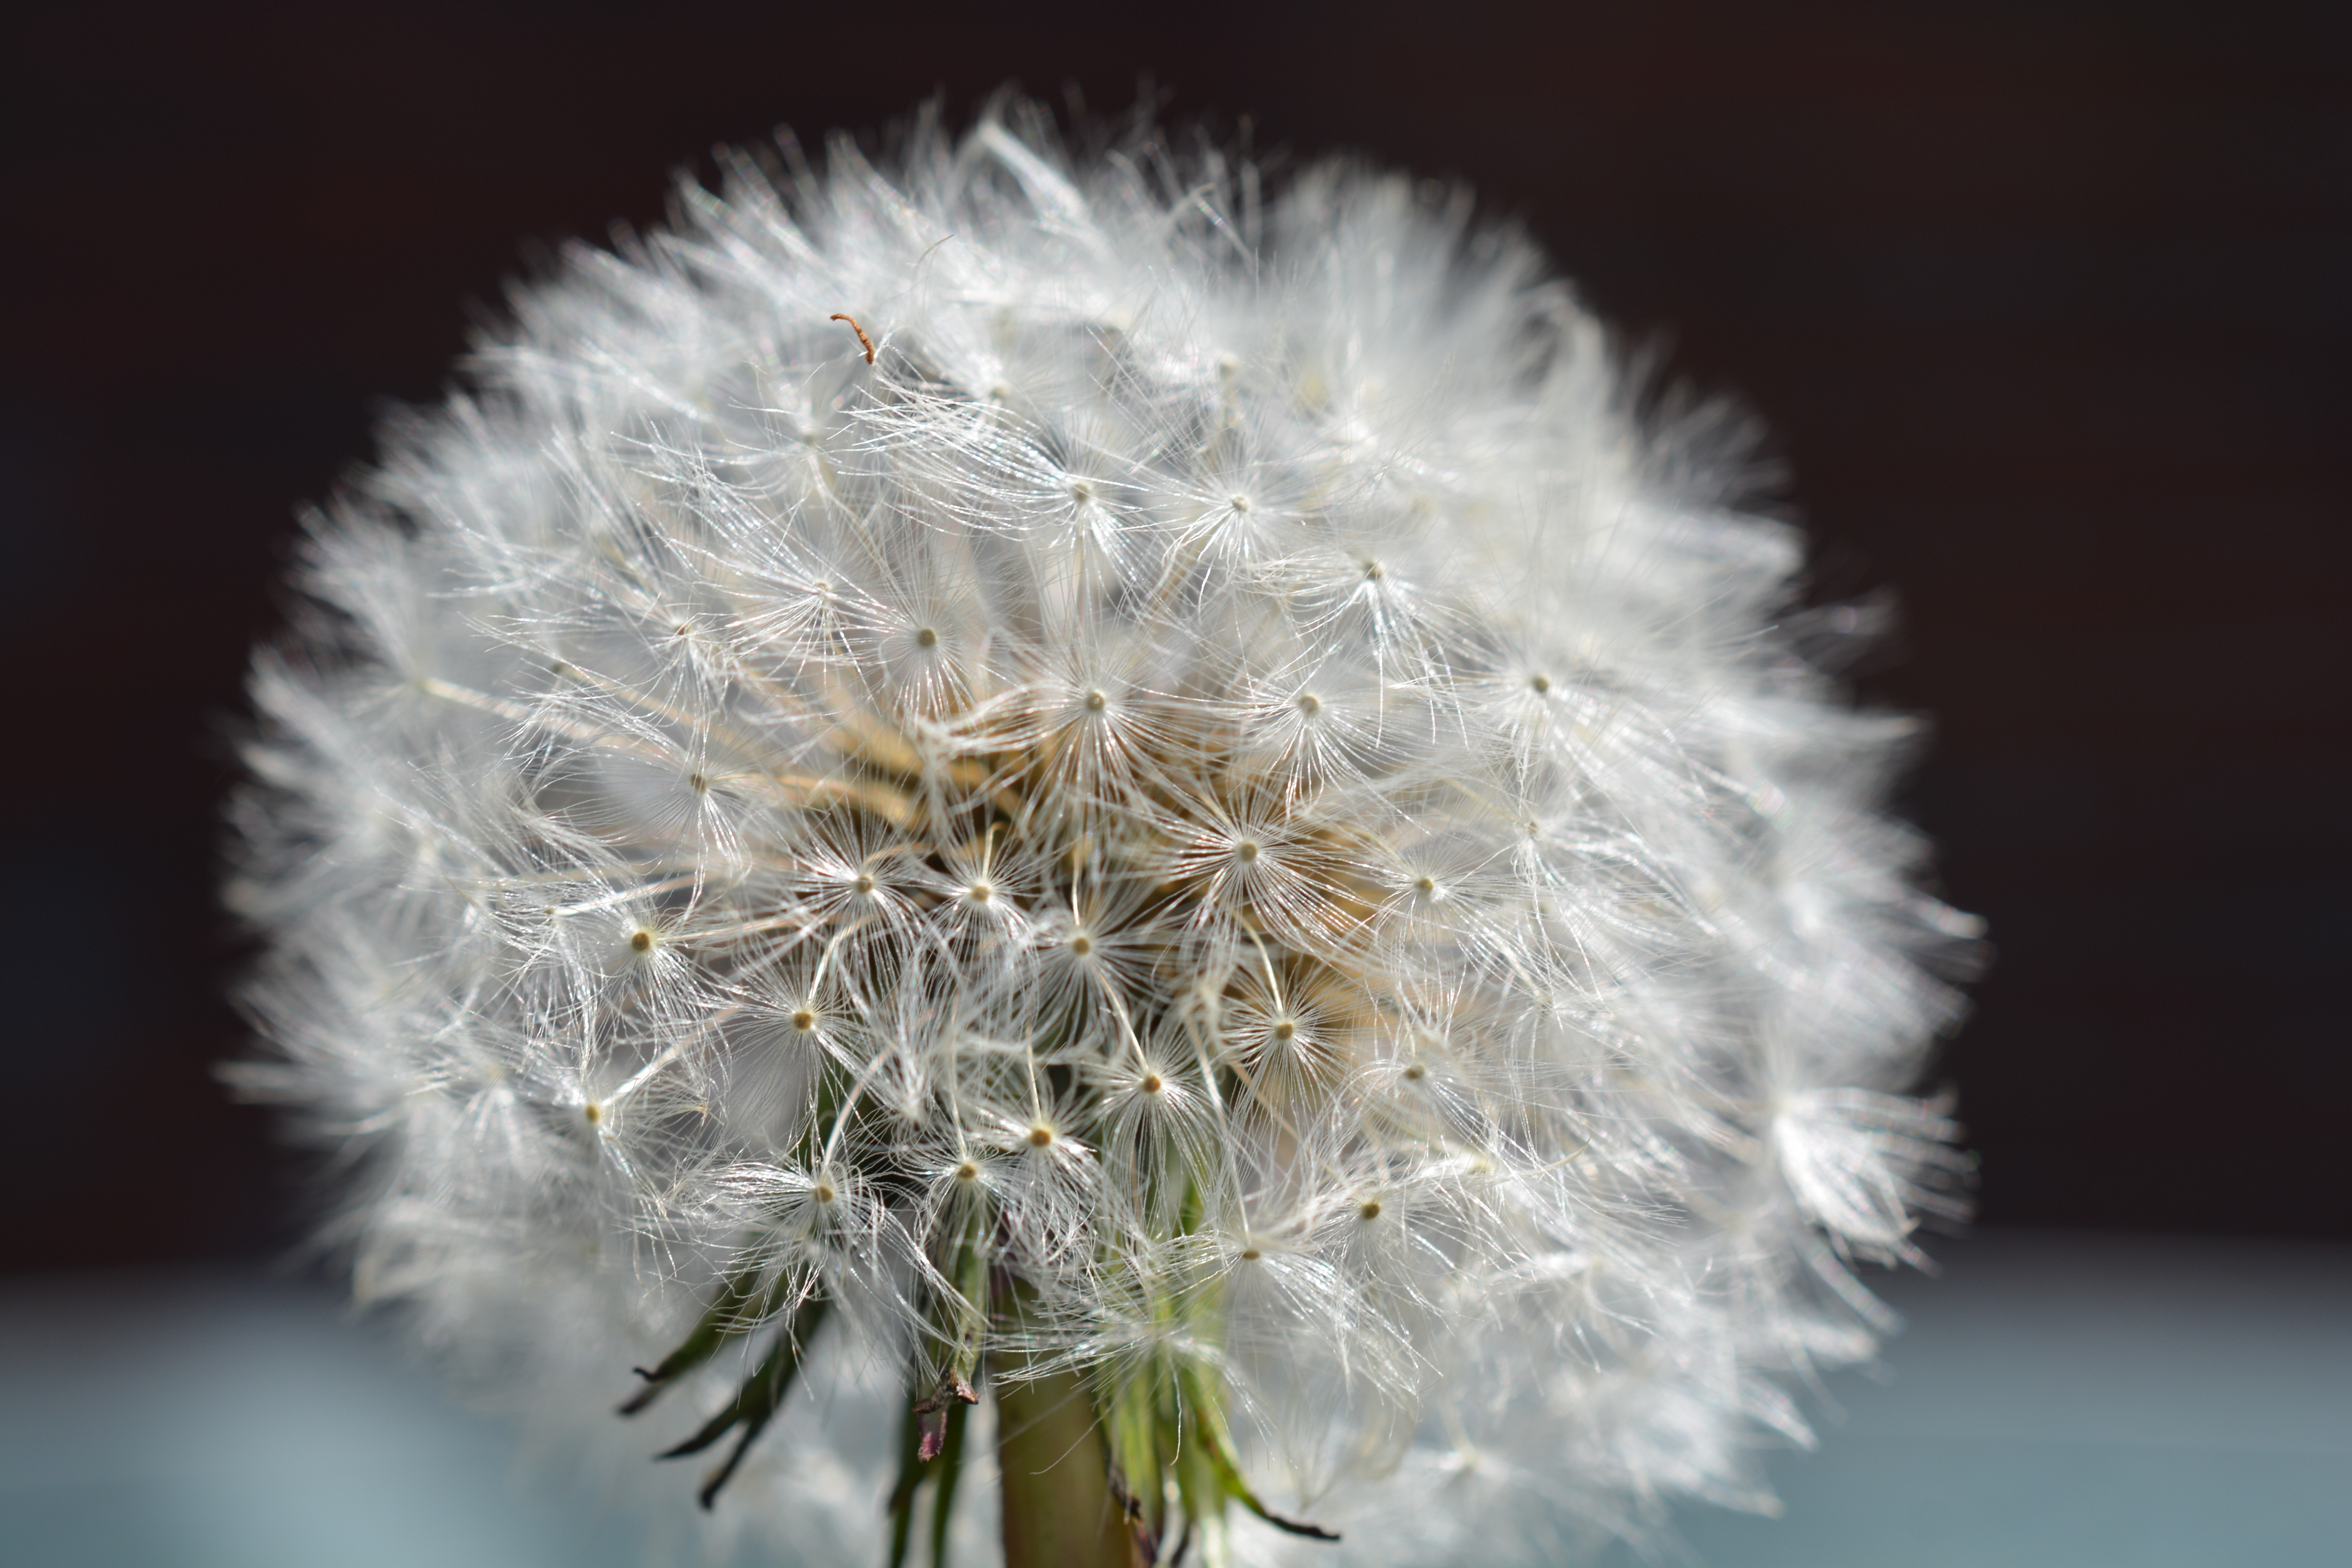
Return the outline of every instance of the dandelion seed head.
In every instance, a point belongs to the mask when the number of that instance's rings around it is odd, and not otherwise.
[[[1343,1533],[1328,1562],[1426,1561],[1591,1525],[1642,1536],[1673,1497],[1763,1503],[1755,1438],[1804,1431],[1786,1389],[1871,1352],[1885,1322],[1848,1263],[1917,1261],[1920,1221],[1963,1212],[1949,1109],[1907,1093],[1932,1040],[1953,1025],[1974,927],[1916,889],[1916,841],[1880,814],[1906,725],[1856,710],[1777,632],[1802,553],[1787,526],[1747,511],[1735,420],[1651,416],[1597,327],[1530,247],[1393,174],[1318,164],[1273,192],[1228,152],[1137,125],[1111,155],[1071,153],[1035,108],[1006,98],[961,139],[925,118],[886,166],[838,142],[828,173],[775,184],[745,159],[622,254],[583,250],[517,293],[460,396],[386,433],[379,467],[313,524],[297,626],[259,658],[236,904],[269,941],[250,1001],[276,1055],[246,1077],[367,1162],[341,1225],[363,1293],[399,1304],[469,1378],[581,1426],[611,1422],[577,1391],[662,1356],[730,1300],[773,1342],[814,1310],[805,1376],[834,1381],[778,1418],[792,1466],[748,1461],[733,1483],[785,1532],[872,1541],[873,1411],[981,1365],[1202,1379],[1251,1485]],[[744,1370],[717,1356],[643,1415],[686,1437]]]

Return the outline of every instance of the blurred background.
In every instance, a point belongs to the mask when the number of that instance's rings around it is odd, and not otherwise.
[[[90,6],[10,23],[0,53],[5,304],[0,314],[0,654],[16,738],[0,778],[16,847],[0,858],[18,996],[0,1021],[0,1068],[18,1110],[0,1147],[7,1366],[55,1363],[24,1324],[77,1320],[76,1289],[158,1302],[197,1279],[229,1300],[301,1234],[305,1181],[258,1112],[228,1104],[211,1068],[246,1047],[223,989],[242,954],[215,900],[218,826],[248,646],[277,622],[296,508],[362,458],[385,401],[431,401],[507,281],[565,244],[660,219],[675,174],[709,174],[713,142],[881,127],[934,92],[959,122],[1000,82],[1116,113],[1146,91],[1295,160],[1342,149],[1475,186],[1486,214],[1531,229],[1601,312],[1700,390],[1738,395],[1768,420],[1823,599],[1895,589],[1902,631],[1854,677],[1868,700],[1933,715],[1936,737],[1902,804],[1938,840],[1943,895],[1989,918],[1999,957],[1934,1076],[1953,1082],[1982,1168],[1983,1241],[1958,1244],[1955,1279],[2132,1268],[2305,1281],[2309,1332],[2347,1364],[2345,1243],[2352,1243],[2352,1032],[2345,1025],[2352,617],[2340,610],[2352,551],[2352,11],[2339,4],[1970,3],[1485,6],[1194,2],[1142,6],[503,5],[146,10]],[[2282,1287],[2248,1285],[2242,1327],[2260,1342]],[[253,1298],[296,1315],[327,1309],[288,1285]]]

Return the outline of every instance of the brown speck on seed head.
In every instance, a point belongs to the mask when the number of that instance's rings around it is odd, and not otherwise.
[[[1101,712],[1108,707],[1108,695],[1099,689],[1089,689],[1084,699],[1084,708],[1090,712]]]
[[[1252,1246],[1242,1250],[1240,1257],[1243,1261],[1251,1262],[1259,1260],[1262,1256],[1261,1250]]]
[[[1433,895],[1437,889],[1437,885],[1433,878],[1425,875],[1417,879],[1415,884],[1416,889],[1424,896]]]
[[[1547,674],[1538,673],[1530,678],[1528,684],[1530,689],[1539,696],[1548,694],[1552,685],[1551,679]]]
[[[1051,1129],[1043,1125],[1039,1125],[1032,1128],[1028,1135],[1028,1142],[1034,1147],[1041,1149],[1047,1147],[1054,1142],[1055,1134]]]
[[[707,793],[709,786],[706,775],[700,773],[695,773],[689,776],[689,784],[692,790],[698,794]]]
[[[836,312],[830,316],[829,320],[847,323],[855,333],[863,351],[866,362],[869,366],[876,363],[876,346],[856,319],[846,313]]]
[[[954,1174],[957,1180],[966,1182],[976,1180],[980,1173],[980,1169],[976,1163],[968,1159],[960,1163],[955,1168]]]
[[[1318,696],[1311,692],[1300,694],[1295,700],[1295,705],[1299,712],[1304,716],[1311,718],[1318,713],[1322,706],[1322,701]]]
[[[861,896],[871,894],[876,888],[876,880],[870,874],[861,873],[853,879],[852,887],[854,892]]]
[[[1425,1068],[1419,1063],[1407,1064],[1402,1070],[1402,1077],[1409,1081],[1418,1081],[1425,1076]]]
[[[592,1126],[600,1123],[602,1117],[602,1108],[597,1102],[589,1102],[583,1108],[583,1113],[585,1121]]]
[[[1297,1026],[1295,1021],[1285,1019],[1275,1023],[1270,1031],[1272,1037],[1278,1042],[1287,1042],[1297,1035]]]
[[[1360,1209],[1360,1215],[1364,1220],[1369,1221],[1378,1218],[1381,1212],[1381,1204],[1376,1199],[1363,1201]]]
[[[987,903],[994,895],[994,889],[992,884],[984,881],[973,882],[968,889],[967,892],[971,900],[978,903]]]
[[[820,1180],[814,1188],[814,1195],[820,1204],[829,1205],[835,1201],[837,1194],[836,1189],[829,1181]]]
[[[914,639],[918,647],[928,650],[935,647],[939,641],[939,635],[935,628],[925,626],[916,632]]]
[[[1164,1087],[1163,1079],[1156,1073],[1147,1073],[1140,1081],[1140,1089],[1147,1094],[1159,1094]]]
[[[653,935],[648,930],[640,929],[633,933],[629,940],[629,945],[634,952],[640,953],[649,952],[654,944]]]
[[[1244,863],[1253,862],[1258,858],[1261,847],[1255,840],[1243,839],[1234,845],[1233,852],[1235,858]]]
[[[817,1022],[817,1014],[812,1009],[803,1007],[795,1010],[792,1016],[792,1024],[796,1030],[805,1033],[814,1029]]]
[[[1070,952],[1076,957],[1083,958],[1089,956],[1095,948],[1091,937],[1082,933],[1072,936],[1067,944]]]

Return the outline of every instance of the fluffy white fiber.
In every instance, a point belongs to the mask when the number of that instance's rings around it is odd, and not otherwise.
[[[342,1227],[363,1298],[398,1301],[473,1389],[501,1392],[683,1502],[698,1472],[644,1461],[727,1405],[751,1364],[800,1321],[811,1362],[711,1517],[763,1523],[813,1561],[878,1561],[908,1390],[1081,1369],[1106,1413],[1138,1389],[1207,1402],[1264,1504],[1340,1533],[1339,1544],[1290,1537],[1197,1489],[1141,1485],[1213,1560],[1546,1562],[1586,1535],[1649,1532],[1677,1497],[1763,1508],[1757,1447],[1809,1437],[1790,1389],[1873,1353],[1884,1318],[1846,1262],[1908,1260],[1920,1210],[1954,1211],[1952,1124],[1906,1092],[1958,1000],[1926,967],[1963,961],[1973,925],[1913,889],[1919,840],[1876,812],[1909,726],[1848,708],[1786,629],[1800,540],[1738,506],[1743,478],[1723,419],[1644,417],[1601,331],[1529,246],[1393,176],[1323,164],[1262,198],[1253,168],[1134,131],[1081,156],[1009,100],[959,141],[925,118],[885,167],[836,141],[823,175],[734,166],[719,194],[685,185],[672,226],[523,288],[447,406],[387,431],[381,464],[313,523],[302,624],[260,659],[239,904],[270,942],[250,997],[276,1054],[244,1075],[359,1156]],[[761,1293],[718,1353],[633,1419],[612,1414],[734,1279]],[[960,1497],[967,1546],[992,1531],[982,1405]]]

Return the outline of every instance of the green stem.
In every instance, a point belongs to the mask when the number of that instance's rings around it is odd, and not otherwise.
[[[1093,1399],[1081,1378],[1066,1372],[1015,1383],[995,1382],[1005,1568],[1137,1568],[1135,1538],[1110,1486],[1108,1460]]]

